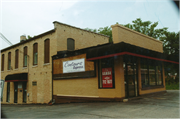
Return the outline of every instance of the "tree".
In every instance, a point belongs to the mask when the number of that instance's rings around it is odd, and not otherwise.
[[[151,23],[153,22],[149,21],[144,21],[144,22],[139,18],[135,19],[137,20],[131,21],[134,23],[132,24],[128,23],[128,24],[122,26],[124,26],[131,29],[144,34],[154,38],[159,39],[159,38],[164,36],[164,32],[168,32],[167,31],[168,28],[164,27],[166,28],[156,29],[155,30],[156,26],[157,28],[158,22]]]
[[[109,42],[112,42],[112,31],[111,27],[105,26],[107,27],[100,27],[98,30],[96,29],[85,28],[85,30],[97,33],[109,36]]]

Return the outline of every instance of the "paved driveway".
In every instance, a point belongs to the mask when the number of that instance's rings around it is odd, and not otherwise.
[[[167,93],[156,94],[145,96],[140,97],[130,100],[127,102],[107,102],[85,103],[79,103],[61,104],[49,106],[47,105],[1,105],[1,108],[6,117],[11,118],[179,118],[179,92],[178,90],[172,91],[168,90]]]

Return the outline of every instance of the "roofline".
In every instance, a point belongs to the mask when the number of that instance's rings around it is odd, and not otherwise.
[[[10,49],[18,46],[26,43],[38,38],[50,33],[55,32],[55,29],[51,29],[53,30],[50,30],[41,34],[38,35],[32,38],[26,40],[22,42],[20,42],[11,46],[8,47],[1,50],[1,52],[3,52]]]
[[[68,26],[74,28],[88,32],[93,33],[99,35],[104,36],[109,38],[109,36],[98,33],[90,31],[77,27],[73,26],[63,23],[56,21],[52,22],[55,23],[56,23]]]

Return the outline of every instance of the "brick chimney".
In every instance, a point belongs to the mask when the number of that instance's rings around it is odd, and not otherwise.
[[[26,35],[21,35],[20,38],[20,42],[22,42],[26,40]]]

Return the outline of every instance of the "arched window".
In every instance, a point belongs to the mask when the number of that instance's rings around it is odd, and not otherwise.
[[[23,62],[23,67],[27,67],[27,49],[28,51],[27,46],[24,47]]]
[[[4,71],[4,54],[2,54],[1,65],[1,71]]]
[[[38,43],[34,43],[33,46],[33,65],[37,65],[38,63]]]
[[[8,55],[8,70],[12,69],[11,68],[11,52],[9,52]]]
[[[18,48],[15,52],[15,69],[19,68],[18,67],[18,59],[19,55],[19,51]]]
[[[48,39],[47,38],[44,42],[44,63],[49,63],[50,62],[49,58],[50,60],[50,40]]]
[[[74,39],[70,38],[68,38],[67,41],[67,50],[74,50],[75,48],[75,46]]]

